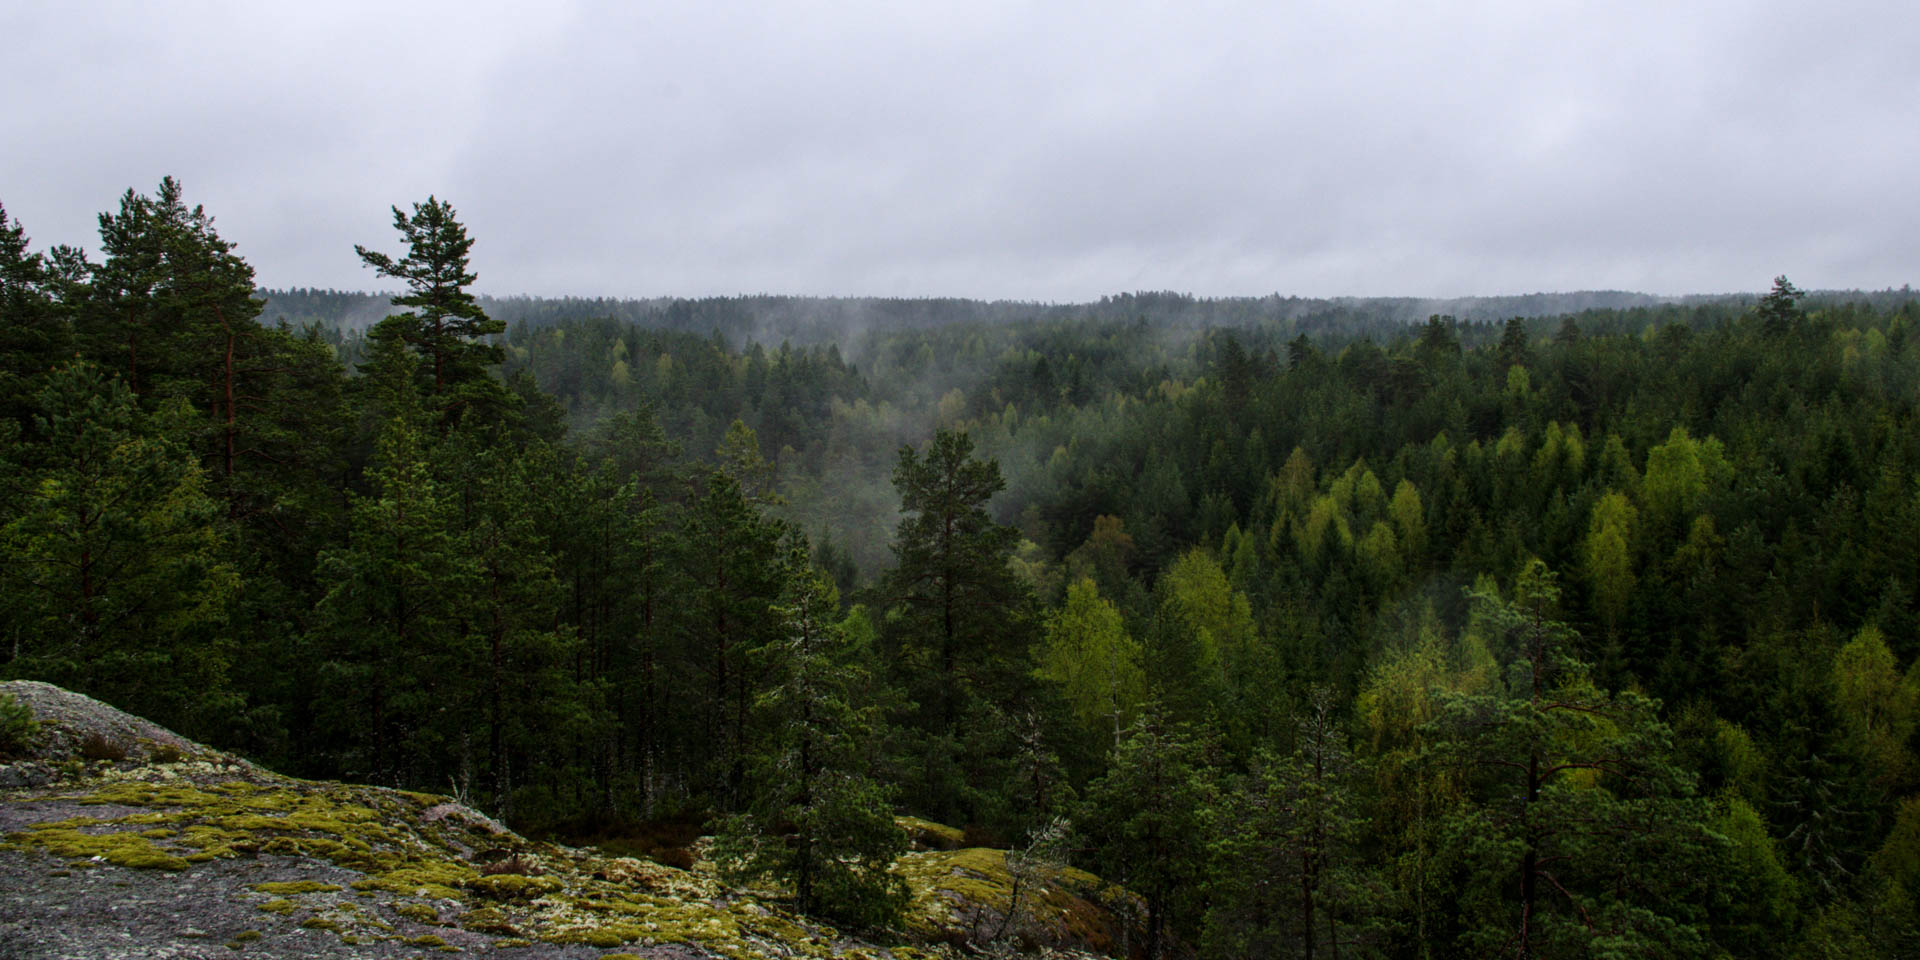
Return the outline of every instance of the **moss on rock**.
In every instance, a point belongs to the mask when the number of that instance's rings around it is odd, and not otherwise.
[[[252,885],[252,889],[258,892],[280,896],[335,892],[342,889],[341,885],[308,880],[301,881],[267,882]]]

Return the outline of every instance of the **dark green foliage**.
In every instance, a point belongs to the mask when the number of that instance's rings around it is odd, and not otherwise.
[[[203,471],[174,439],[186,412],[174,404],[151,416],[140,411],[126,385],[82,361],[55,369],[36,397],[38,446],[32,462],[13,467],[18,499],[0,532],[7,603],[0,605],[0,621],[10,644],[9,674],[54,680],[134,710],[170,718],[184,730],[205,736],[237,705],[228,677],[233,651],[227,633],[229,609],[241,581],[226,556],[226,545]]]
[[[433,783],[464,732],[466,711],[447,709],[473,694],[463,680],[482,659],[482,648],[470,628],[465,600],[480,587],[479,562],[462,549],[459,505],[432,474],[422,429],[398,416],[383,427],[370,473],[371,492],[352,498],[347,542],[320,555],[318,577],[331,586],[317,609],[317,633],[324,647],[321,685],[326,697],[315,707],[322,721],[350,735],[335,742],[351,751],[336,762],[359,777],[387,783]]]
[[[965,744],[975,759],[1005,752],[1010,743],[1003,717],[1026,684],[1033,625],[1032,593],[1008,568],[1018,532],[995,522],[986,510],[988,500],[1005,485],[996,463],[974,459],[971,440],[963,433],[939,431],[923,456],[911,447],[901,449],[893,477],[904,514],[895,541],[896,566],[880,587],[890,606],[882,634],[901,685],[920,705],[913,723],[923,737],[922,780],[912,799],[939,818],[967,811],[960,805],[969,781],[962,775],[961,752]]]
[[[1702,925],[1709,918],[1698,905],[1727,842],[1707,829],[1711,808],[1693,796],[1693,776],[1675,763],[1671,730],[1657,719],[1658,705],[1634,693],[1609,694],[1593,685],[1587,667],[1569,651],[1578,637],[1550,616],[1559,594],[1544,566],[1535,561],[1518,577],[1512,603],[1483,592],[1475,600],[1496,644],[1514,651],[1505,684],[1486,694],[1449,694],[1431,725],[1433,761],[1459,777],[1464,796],[1447,827],[1449,850],[1467,873],[1458,895],[1467,919],[1459,946],[1470,953],[1535,957],[1586,956],[1599,947],[1675,957],[1711,955]]]
[[[764,672],[766,686],[753,705],[753,720],[766,731],[748,758],[754,786],[747,812],[727,822],[718,852],[730,873],[742,879],[771,876],[789,887],[800,910],[865,926],[888,926],[896,922],[907,897],[903,880],[890,870],[894,859],[906,850],[906,835],[893,821],[890,805],[893,790],[867,775],[862,747],[879,735],[877,710],[859,703],[869,649],[850,639],[833,619],[838,613],[838,592],[811,564],[804,549],[794,549],[786,557],[786,583],[778,610],[781,633],[752,655]]]
[[[1092,861],[1105,878],[1123,884],[1146,899],[1145,942],[1138,948],[1150,959],[1176,952],[1179,940],[1191,937],[1211,859],[1205,813],[1216,797],[1209,760],[1192,730],[1170,722],[1158,705],[1150,705],[1118,744],[1109,772],[1088,786],[1085,809],[1078,821],[1096,853]]]
[[[688,679],[705,693],[697,699],[705,747],[706,769],[697,786],[727,808],[737,808],[745,796],[748,757],[755,749],[756,728],[749,723],[756,694],[764,687],[766,666],[758,652],[787,629],[776,605],[784,580],[780,543],[785,530],[749,504],[737,482],[717,470],[706,479],[704,493],[688,507],[683,553],[677,565],[696,586],[687,614],[685,662],[690,669]]]
[[[33,711],[8,694],[0,694],[0,760],[26,756],[35,745],[39,734],[39,725]]]
[[[409,345],[425,359],[420,372],[437,408],[449,412],[473,410],[489,419],[497,419],[510,402],[510,395],[488,371],[503,358],[501,347],[482,338],[505,332],[505,322],[490,319],[467,288],[478,278],[468,270],[472,242],[451,205],[430,196],[426,202],[414,204],[411,215],[394,206],[394,225],[408,251],[398,259],[356,244],[355,253],[380,276],[401,280],[407,289],[391,301],[395,306],[414,308],[385,318],[370,331],[374,339],[394,339]]]
[[[1223,790],[1216,818],[1215,870],[1202,943],[1210,955],[1246,957],[1348,955],[1377,944],[1376,920],[1387,907],[1359,852],[1366,823],[1358,807],[1359,771],[1334,711],[1333,693],[1324,687],[1314,691],[1297,730],[1295,751],[1284,758],[1262,749],[1248,774]]]

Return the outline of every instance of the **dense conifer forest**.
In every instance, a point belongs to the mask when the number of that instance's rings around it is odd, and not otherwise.
[[[284,771],[451,793],[522,828],[575,841],[617,842],[674,824],[715,833],[728,870],[782,883],[800,909],[855,925],[888,925],[900,907],[898,814],[956,825],[974,842],[1071,860],[1140,894],[1148,957],[1817,957],[1906,955],[1920,949],[1920,331],[1909,291],[1807,295],[1781,276],[1765,295],[1660,299],[1622,294],[1498,298],[1427,311],[1423,301],[1206,300],[1148,293],[1081,305],[751,297],[694,301],[478,299],[466,228],[437,198],[393,211],[395,231],[356,250],[385,295],[256,289],[252,268],[171,178],[101,214],[97,249],[33,249],[27,226],[0,216],[0,676],[60,683]]]

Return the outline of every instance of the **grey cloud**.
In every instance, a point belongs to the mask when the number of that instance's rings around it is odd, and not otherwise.
[[[1920,16],[1903,4],[1412,3],[664,3],[526,7],[455,5],[56,8],[0,12],[0,31],[29,39],[15,76],[32,78],[37,94],[0,106],[13,148],[0,155],[0,199],[40,243],[90,241],[92,216],[122,191],[178,174],[272,285],[373,286],[351,244],[391,244],[387,207],[437,194],[458,206],[474,234],[482,288],[495,293],[689,295],[758,292],[1083,299],[1130,288],[1173,288],[1205,294],[1458,295],[1608,287],[1667,293],[1757,288],[1783,270],[1805,286],[1887,286],[1912,280],[1920,197],[1909,171],[1920,137],[1911,104],[1920,102]]]

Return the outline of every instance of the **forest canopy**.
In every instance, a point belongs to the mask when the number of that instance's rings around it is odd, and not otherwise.
[[[1489,299],[1430,313],[1420,301],[1217,300],[1141,293],[1080,305],[918,301],[487,299],[476,294],[459,212],[436,198],[393,211],[396,237],[368,238],[357,255],[399,295],[256,290],[251,267],[172,178],[101,213],[98,251],[32,248],[25,226],[0,215],[0,676],[59,682],[283,771],[453,793],[522,828],[581,840],[676,820],[718,831],[733,874],[785,883],[799,909],[859,925],[887,925],[900,909],[897,814],[954,824],[976,845],[1050,848],[1141,895],[1147,956],[1894,956],[1920,943],[1920,422],[1920,304],[1908,292],[1806,293],[1781,276],[1764,295],[1661,300],[1624,294]]]

